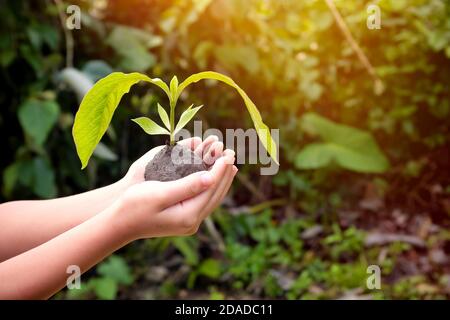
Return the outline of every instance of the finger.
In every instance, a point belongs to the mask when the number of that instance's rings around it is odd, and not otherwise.
[[[161,151],[164,147],[164,145],[160,146],[158,146],[150,150],[137,160],[137,162],[141,163],[144,165],[145,165],[152,160],[157,153]]]
[[[187,176],[183,178],[174,181],[166,182],[160,182],[156,192],[161,195],[160,202],[160,207],[165,208],[193,197],[201,193],[213,185],[214,185],[217,178],[210,172],[206,171],[202,171]]]
[[[234,151],[230,149],[226,149],[223,153],[223,155],[227,164],[234,164],[235,158],[235,153]]]
[[[177,143],[190,149],[193,151],[200,145],[202,144],[202,141],[200,137],[191,137],[193,138],[189,138],[178,141]]]
[[[202,217],[206,217],[216,205],[220,198],[223,193],[226,192],[226,187],[229,183],[229,181],[233,179],[233,164],[235,160],[234,155],[235,155],[234,151],[228,149],[223,152],[223,156],[224,160],[227,165],[227,171],[223,179],[219,182],[219,186],[209,200],[207,205],[203,207],[202,213]]]
[[[213,143],[212,143],[206,153],[204,153],[203,158],[204,163],[210,166],[220,157],[223,155],[223,150],[224,146],[222,142],[221,141],[217,141]]]
[[[228,165],[230,166],[227,173],[226,177],[221,185],[217,190],[208,203],[202,213],[202,219],[204,219],[216,209],[220,204],[221,203],[228,192],[231,185],[233,181],[234,177],[237,172],[237,168],[233,165],[234,166]]]
[[[232,169],[232,173],[230,178],[228,182],[226,187],[224,188],[223,192],[220,197],[216,206],[223,202],[223,200],[228,193],[233,181],[234,181],[234,177],[235,177],[238,171],[237,167],[233,165]],[[214,209],[214,208],[210,210],[213,211]]]
[[[230,179],[231,173],[232,173],[232,169],[230,165],[227,165],[226,173],[225,174],[222,180],[219,184],[215,191],[208,200],[207,204],[202,208],[201,215],[202,219],[203,219],[211,213],[211,211],[214,207],[227,184]]]
[[[203,158],[203,156],[208,150],[213,143],[219,140],[217,136],[213,135],[209,136],[199,145],[195,148],[194,153],[198,155],[201,158]]]
[[[211,196],[215,192],[216,188],[210,188],[199,195],[165,209],[161,213],[164,217],[166,221],[171,221],[174,228],[179,231],[176,233],[182,232],[188,235],[195,233],[202,221],[201,208],[205,206]],[[219,165],[220,166],[218,174],[219,177],[223,175],[226,167],[224,162],[220,160]],[[213,170],[218,167],[216,161],[216,166]]]
[[[210,174],[214,177],[215,185],[209,188],[205,191],[198,195],[185,200],[177,204],[167,208],[163,211],[168,215],[182,216],[185,215],[196,215],[200,220],[202,209],[206,205],[211,197],[216,191],[219,184],[218,182],[222,180],[225,174],[227,167],[225,161],[226,160],[222,158],[215,162],[210,172]]]
[[[227,177],[227,181],[222,185],[220,190],[217,193],[210,201],[211,205],[207,206],[206,210],[212,211],[223,199],[228,191],[233,180],[238,170],[236,166],[232,164],[229,164],[230,168],[230,173]],[[225,153],[228,155],[234,155],[234,152],[230,150],[226,150]],[[233,156],[233,162],[228,162],[230,163],[234,163],[235,159]]]

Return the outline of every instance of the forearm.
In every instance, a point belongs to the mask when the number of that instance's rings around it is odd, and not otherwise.
[[[5,203],[0,206],[0,262],[37,246],[45,242],[87,220],[105,209],[109,206],[116,200],[126,187],[126,183],[123,179],[117,182],[108,186],[72,196],[49,200],[23,201],[16,201]]]
[[[36,247],[1,263],[0,264],[0,299],[48,298],[65,286],[68,276],[67,271],[68,266],[77,265],[82,273],[114,251],[132,241],[141,238],[190,235],[197,231],[203,219],[219,205],[228,190],[237,169],[232,166],[235,156],[224,152],[224,156],[215,162],[209,171],[195,174],[170,182],[148,181],[132,185],[121,195],[120,199],[103,211],[71,229]],[[22,235],[28,231],[23,230]]]
[[[132,240],[124,231],[122,227],[117,225],[114,218],[117,209],[113,206],[66,232],[39,246],[1,263],[0,264],[0,299],[44,299],[50,297],[66,285],[66,279],[70,275],[66,273],[68,265],[78,265],[82,273],[86,271],[105,257]]]

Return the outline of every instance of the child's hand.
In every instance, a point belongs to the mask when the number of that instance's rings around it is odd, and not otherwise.
[[[211,165],[215,162],[215,160],[222,156],[223,150],[223,143],[219,141],[218,136],[210,136],[203,141],[198,137],[191,138],[182,140],[177,143],[188,147],[200,157],[201,157],[206,164]],[[126,186],[127,187],[144,181],[144,177],[145,167],[164,146],[158,146],[149,151],[131,165],[123,180]]]
[[[230,150],[225,150],[222,156],[217,160],[209,171],[198,172],[181,179],[169,182],[147,181],[137,182],[126,190],[122,197],[114,204],[113,217],[113,223],[127,239],[132,240],[142,238],[181,235],[190,235],[196,232],[201,223],[220,203],[226,194],[237,171],[234,165],[234,152]]]

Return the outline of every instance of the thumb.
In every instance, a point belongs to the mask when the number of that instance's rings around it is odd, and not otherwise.
[[[139,160],[146,164],[152,160],[156,154],[158,154],[164,147],[164,145],[159,146],[155,147],[154,148],[150,150],[142,156]]]
[[[171,206],[179,202],[186,200],[195,196],[206,190],[209,187],[214,184],[214,177],[210,172],[206,171],[200,171],[202,172],[197,172],[180,179],[173,181],[160,183],[160,192],[166,196],[163,198],[162,205],[166,207]]]

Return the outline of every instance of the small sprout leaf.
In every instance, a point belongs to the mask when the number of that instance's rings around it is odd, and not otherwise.
[[[171,130],[170,126],[170,122],[169,117],[165,109],[158,103],[158,113],[162,121],[165,126],[169,131]]]
[[[146,117],[139,117],[131,120],[133,121],[139,125],[147,134],[152,135],[170,135],[170,132],[164,128],[160,126],[150,119]]]
[[[178,94],[178,80],[176,76],[174,76],[171,81],[170,84],[170,99],[174,105],[176,105],[175,104],[177,100],[179,95]]]
[[[192,107],[193,105],[190,106],[190,107],[183,112],[177,125],[176,126],[175,130],[175,134],[185,126],[195,115],[203,106],[203,105],[193,108]]]

